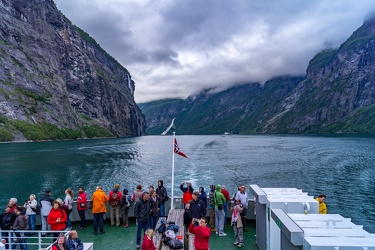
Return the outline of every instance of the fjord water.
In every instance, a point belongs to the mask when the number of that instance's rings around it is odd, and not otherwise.
[[[314,196],[323,193],[327,194],[328,213],[339,213],[356,223],[362,225],[370,232],[375,233],[375,148],[375,138],[363,136],[337,136],[333,137],[260,135],[253,136],[227,135],[218,135],[214,136],[176,136],[181,150],[189,159],[175,155],[175,195],[181,196],[179,186],[182,181],[192,181],[194,189],[203,185],[207,191],[210,184],[215,183],[225,184],[232,194],[238,185],[257,184],[261,187],[297,187]],[[0,191],[0,204],[2,208],[11,197],[18,198],[20,205],[32,192],[40,198],[44,190],[48,188],[52,190],[52,198],[64,197],[64,190],[70,186],[75,192],[82,184],[90,197],[96,185],[102,185],[107,193],[116,183],[132,191],[139,182],[147,188],[151,184],[156,185],[158,179],[163,179],[169,194],[171,190],[171,167],[173,151],[172,136],[146,136],[137,138],[127,138],[47,142],[20,143],[0,144]]]

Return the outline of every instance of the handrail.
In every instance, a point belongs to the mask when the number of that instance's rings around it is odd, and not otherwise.
[[[38,246],[38,250],[45,246],[47,250],[51,249],[53,244],[50,240],[54,239],[54,237],[42,236],[42,234],[45,235],[49,233],[62,233],[66,236],[68,236],[70,231],[55,231],[29,230],[16,230],[16,232],[24,233],[24,238],[26,239],[26,243],[22,243],[28,246]],[[15,230],[1,230],[0,228],[0,234],[3,235],[7,235],[6,237],[2,236],[0,241],[5,240],[6,240],[6,244],[9,245],[9,249],[11,249],[13,245],[17,245],[21,243],[14,243],[11,239],[15,236],[14,234]],[[28,242],[28,238],[30,240],[35,238],[37,242]],[[42,242],[46,240],[48,240],[48,242]]]

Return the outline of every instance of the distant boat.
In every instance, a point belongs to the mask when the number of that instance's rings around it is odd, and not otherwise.
[[[224,132],[224,135],[230,135],[230,133],[228,132]]]

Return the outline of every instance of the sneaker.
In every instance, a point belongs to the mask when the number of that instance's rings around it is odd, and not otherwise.
[[[242,248],[244,245],[245,244],[242,243],[238,244],[238,248]]]
[[[245,232],[247,232],[249,231],[245,228],[243,228],[244,233]]]
[[[97,232],[95,232],[92,234],[97,235]]]
[[[239,244],[239,242],[235,242],[232,244],[237,245]]]
[[[100,235],[104,234],[105,232],[106,231],[102,231],[101,233],[100,231]]]
[[[217,230],[216,233],[217,234],[219,234]]]
[[[219,236],[226,236],[228,234],[223,233],[220,233]]]
[[[140,249],[140,245],[137,244],[136,247],[136,249]]]
[[[128,224],[125,224],[125,227],[128,228]]]

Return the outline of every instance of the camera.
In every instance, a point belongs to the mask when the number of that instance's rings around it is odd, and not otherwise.
[[[231,208],[232,208],[236,205],[236,201],[234,200],[230,200],[229,204],[228,202],[228,207]]]

